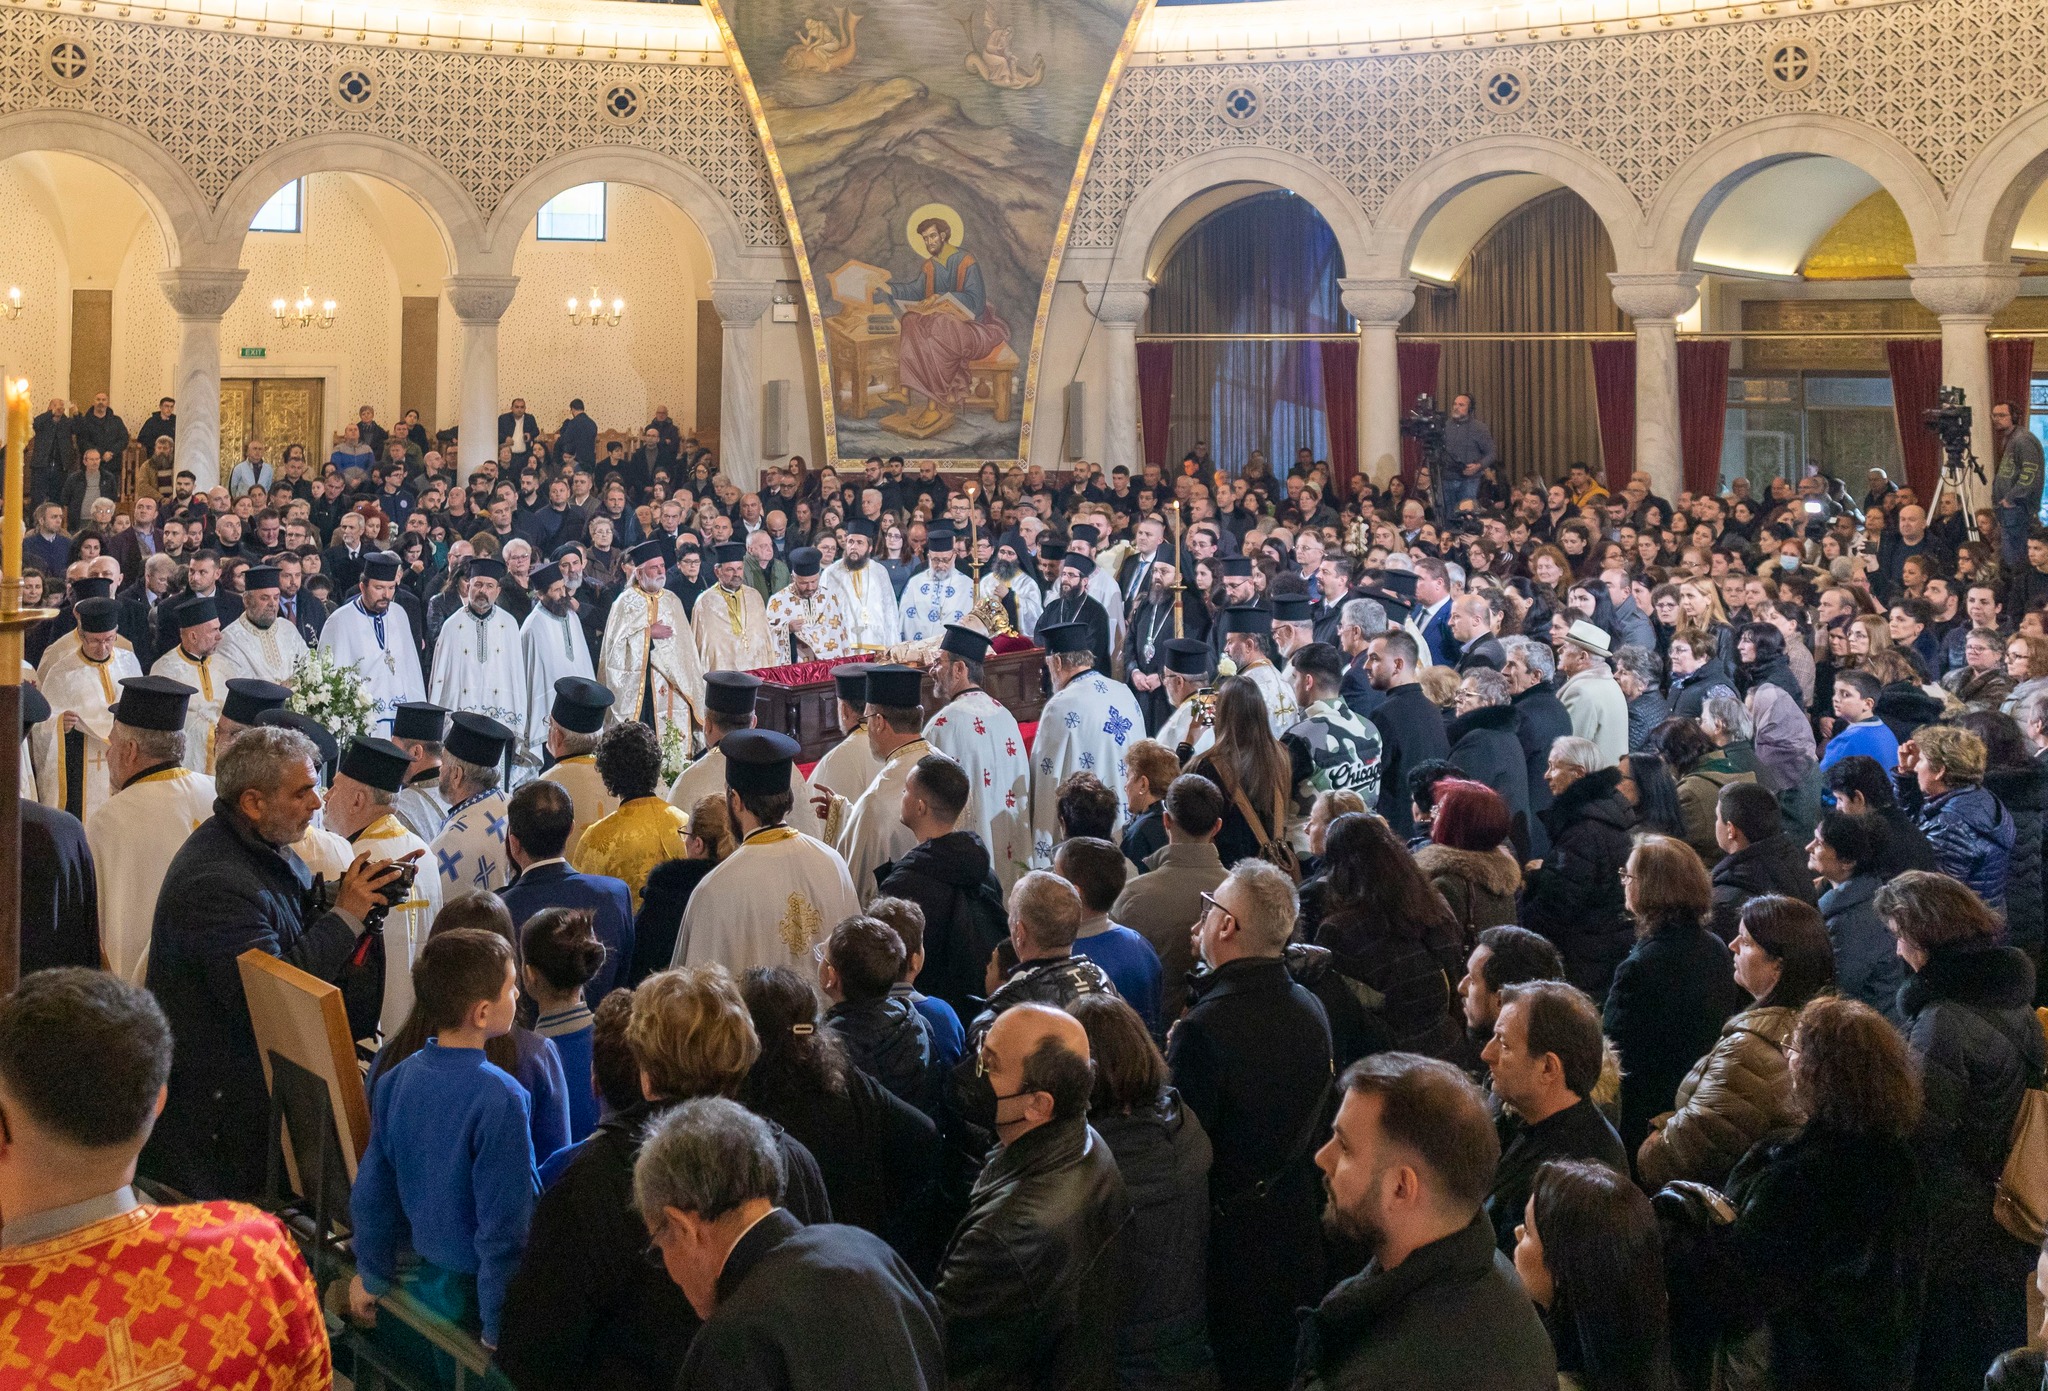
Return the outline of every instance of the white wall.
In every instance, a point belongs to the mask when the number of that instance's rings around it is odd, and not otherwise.
[[[27,376],[38,413],[52,397],[68,395],[71,274],[65,251],[30,182],[15,164],[0,165],[0,296],[12,285],[22,289],[24,308],[18,320],[0,319],[0,366],[10,378]]]

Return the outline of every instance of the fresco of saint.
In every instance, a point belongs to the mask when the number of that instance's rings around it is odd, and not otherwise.
[[[959,414],[971,385],[969,367],[1009,342],[1010,327],[988,304],[982,274],[972,255],[960,247],[960,220],[951,208],[927,206],[913,215],[912,232],[926,254],[921,266],[907,278],[891,280],[876,298],[895,303],[901,314],[898,366],[901,387],[884,397],[904,405],[907,422],[920,430],[941,429]],[[912,411],[913,393],[924,398],[924,407]]]

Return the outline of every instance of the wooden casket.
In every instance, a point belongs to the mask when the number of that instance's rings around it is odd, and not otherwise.
[[[829,674],[831,667],[843,663],[812,663],[800,668],[775,668],[762,671],[763,683],[757,693],[758,726],[787,734],[801,744],[800,763],[814,762],[843,738],[837,720],[836,687]],[[1022,724],[1036,722],[1047,698],[1043,691],[1044,649],[1035,646],[1006,653],[991,653],[984,665],[984,688]],[[922,703],[927,719],[936,714],[942,704],[928,674],[923,684]]]

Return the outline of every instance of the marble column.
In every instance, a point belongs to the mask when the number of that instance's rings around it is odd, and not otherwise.
[[[174,454],[178,470],[190,470],[196,477],[195,491],[203,493],[220,482],[220,332],[222,316],[236,300],[249,273],[241,268],[191,268],[160,271],[159,284],[179,319],[179,345],[171,394],[176,400],[178,422]]]
[[[513,299],[520,279],[509,275],[459,274],[447,277],[443,288],[462,328],[458,388],[458,476],[466,481],[484,460],[495,460],[497,449],[499,322]]]
[[[722,366],[718,460],[721,471],[743,490],[752,490],[758,482],[763,456],[761,349],[760,319],[771,308],[777,285],[772,281],[713,280],[710,285],[713,306],[722,323]]]
[[[1972,414],[1972,448],[1988,474],[1995,468],[1997,443],[1989,414],[1994,403],[1988,332],[1992,318],[2018,294],[2020,268],[2015,262],[1947,265],[1908,265],[1912,294],[1920,304],[1939,316],[1942,344],[1942,385],[1963,388]],[[1989,488],[1966,474],[1963,491],[1968,508],[1989,505]]]
[[[1105,474],[1120,466],[1127,468],[1134,478],[1141,473],[1141,414],[1135,340],[1138,326],[1148,310],[1152,288],[1148,281],[1106,283],[1088,288],[1089,304],[1104,335],[1107,369],[1105,404],[1106,438],[1099,452]],[[1154,441],[1155,450],[1164,456],[1164,441]]]
[[[1401,401],[1397,348],[1398,327],[1412,309],[1418,282],[1405,278],[1391,279],[1343,279],[1339,281],[1342,303],[1358,324],[1360,340],[1357,392],[1358,461],[1361,477],[1383,484],[1399,470],[1401,450],[1400,421],[1409,403]]]
[[[1679,425],[1679,393],[1677,351],[1677,319],[1697,302],[1701,276],[1693,271],[1643,274],[1610,273],[1615,305],[1632,318],[1636,341],[1634,468],[1649,473],[1652,491],[1663,497],[1675,497],[1684,487]]]

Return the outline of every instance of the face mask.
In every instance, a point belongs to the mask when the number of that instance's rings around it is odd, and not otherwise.
[[[1780,568],[1788,571],[1797,570],[1799,563],[1798,557],[1791,555],[1780,555],[1779,562]]]

